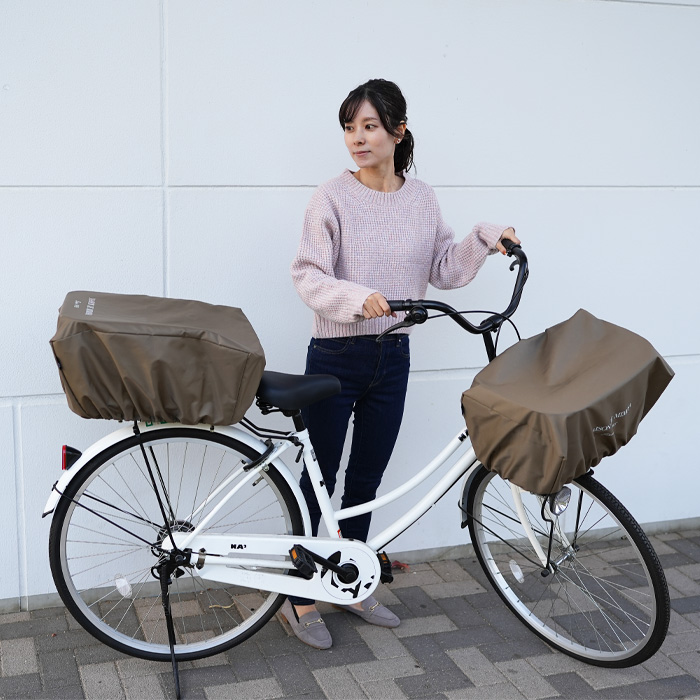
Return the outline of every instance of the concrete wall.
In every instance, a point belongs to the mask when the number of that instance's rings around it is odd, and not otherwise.
[[[417,139],[418,176],[435,186],[445,216],[462,238],[479,219],[515,225],[530,257],[532,273],[517,320],[523,337],[534,334],[583,308],[647,336],[666,357],[678,375],[631,444],[599,468],[598,474],[644,524],[700,516],[693,487],[697,482],[694,399],[700,386],[700,320],[695,256],[683,245],[697,239],[700,214],[700,2],[618,2],[598,0],[387,0],[382,2],[122,0],[96,3],[91,0],[4,0],[0,5],[0,209],[2,333],[0,339],[0,453],[3,459],[0,504],[5,541],[0,600],[9,609],[53,590],[47,559],[48,523],[39,514],[59,470],[62,443],[83,448],[117,426],[81,420],[67,410],[47,341],[55,329],[56,311],[68,289],[88,289],[194,298],[244,307],[262,339],[271,369],[302,372],[312,316],[295,294],[287,269],[297,245],[304,208],[315,186],[351,166],[336,119],[339,104],[350,89],[372,76],[395,79],[409,99],[409,123]],[[458,398],[484,360],[481,344],[444,320],[416,330],[413,336],[413,370],[403,433],[383,486],[384,491],[412,474],[462,427]],[[453,491],[416,527],[393,543],[393,552],[457,546],[465,541]],[[513,278],[501,256],[491,259],[470,288],[436,295],[460,308],[502,308],[510,293]],[[378,526],[396,517],[392,506],[375,516]]]

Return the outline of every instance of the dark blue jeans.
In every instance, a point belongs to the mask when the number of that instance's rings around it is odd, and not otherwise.
[[[333,374],[341,381],[341,393],[308,406],[302,413],[329,494],[333,495],[350,418],[354,415],[352,444],[346,472],[341,507],[346,508],[374,499],[395,444],[403,414],[410,362],[409,339],[406,334],[388,335],[379,342],[372,336],[325,339],[312,339],[308,349],[306,374]],[[340,521],[342,536],[366,541],[370,527],[371,513]],[[321,513],[305,467],[300,482],[310,513],[313,534],[317,535]],[[310,599],[289,597],[295,605],[312,604]]]

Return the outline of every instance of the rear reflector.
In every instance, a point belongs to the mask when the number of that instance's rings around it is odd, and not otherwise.
[[[83,454],[77,449],[67,445],[63,445],[62,452],[62,470],[66,470],[70,468],[80,457]]]

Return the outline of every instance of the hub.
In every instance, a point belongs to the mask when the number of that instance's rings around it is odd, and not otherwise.
[[[164,553],[160,549],[162,544],[168,536],[168,528],[164,526],[159,529],[155,543],[151,550],[154,556],[159,557]],[[188,533],[194,531],[195,528],[193,524],[185,520],[177,520],[170,523],[170,531],[174,533],[180,532],[184,532]]]

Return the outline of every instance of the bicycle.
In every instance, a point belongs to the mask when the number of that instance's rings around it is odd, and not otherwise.
[[[336,377],[298,376],[265,371],[256,397],[263,414],[278,411],[293,419],[294,431],[265,430],[245,418],[239,427],[136,424],[118,429],[83,452],[67,452],[71,466],[54,485],[43,515],[53,514],[49,543],[50,566],[60,597],[77,622],[106,645],[139,658],[172,662],[178,695],[177,662],[219,654],[255,634],[275,613],[288,594],[342,605],[362,601],[392,575],[385,547],[424,514],[462,478],[461,525],[468,528],[479,565],[507,607],[540,638],[563,653],[597,666],[626,667],[641,663],[657,652],[665,637],[671,616],[668,589],[659,560],[642,529],[619,501],[588,472],[557,494],[529,494],[489,471],[478,461],[463,428],[428,465],[399,487],[365,504],[336,511],[331,504],[299,409],[340,390]],[[517,309],[528,273],[527,259],[520,246],[508,246],[519,271],[510,303],[504,313],[491,315],[476,326],[450,306],[438,301],[391,301],[390,308],[407,316],[390,330],[426,322],[431,310],[450,317],[464,329],[483,338],[489,360],[496,356],[493,336]],[[386,506],[422,484],[460,450],[462,454],[417,504],[366,543],[341,538],[339,521]],[[310,537],[309,513],[297,481],[280,457],[290,449],[307,465],[329,537]]]

